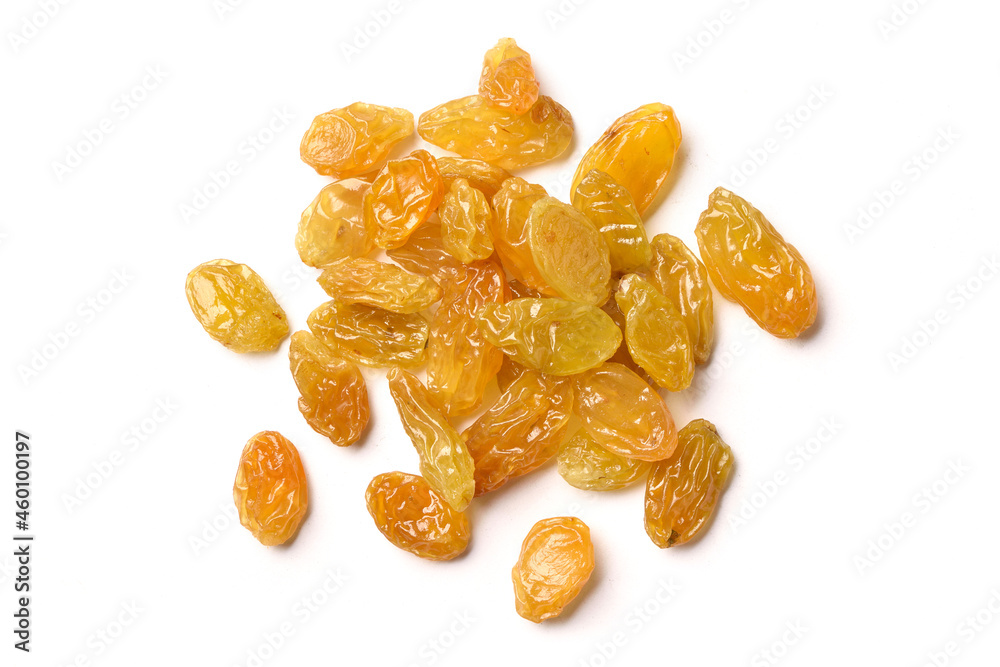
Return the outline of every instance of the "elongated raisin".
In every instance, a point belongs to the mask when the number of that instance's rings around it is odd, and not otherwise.
[[[693,353],[686,325],[677,308],[646,279],[636,274],[629,274],[622,279],[615,297],[626,319],[625,337],[632,358],[661,386],[671,391],[680,391],[690,386],[694,371]]]
[[[283,544],[294,536],[308,509],[308,492],[305,474],[298,452],[293,444],[276,431],[265,431],[257,434],[248,441],[240,457],[233,493],[241,524],[251,532],[256,539],[266,546]]]
[[[395,265],[364,258],[356,258],[343,261],[325,269],[317,280],[326,293],[342,303],[364,304],[399,313],[414,313],[426,309],[441,298],[442,292],[438,285],[426,277],[410,274]]]
[[[574,487],[586,490],[601,491],[617,490],[628,486],[648,473],[651,463],[618,455],[599,445],[585,430],[581,429],[566,441],[560,448],[558,454],[558,471],[563,478]]]
[[[344,304],[333,300],[320,305],[308,316],[307,324],[311,332],[339,356],[356,363],[372,367],[388,367],[393,366],[414,367],[423,363],[429,334],[429,324],[421,315],[396,313],[379,308],[360,304]]]
[[[660,234],[652,240],[653,257],[648,276],[653,285],[676,306],[688,330],[695,364],[706,363],[711,353],[714,337],[713,327],[714,319],[712,293],[706,269],[694,254],[679,238],[666,234]]]
[[[446,157],[439,157],[436,161],[446,189],[450,188],[455,179],[461,178],[467,180],[470,185],[483,193],[491,201],[504,182],[511,177],[510,173],[503,169],[484,161],[470,158]]]
[[[438,211],[442,226],[442,237],[445,247],[452,256],[467,264],[489,258],[494,252],[491,234],[494,213],[490,204],[483,193],[471,186],[467,180],[460,178],[453,181],[449,191],[445,195]]]
[[[574,190],[572,200],[573,206],[587,217],[594,224],[609,248],[611,268],[616,275],[644,270],[648,268],[652,255],[644,224],[627,189],[618,183],[606,173],[598,170],[592,170],[586,174]]]
[[[493,199],[493,205],[495,212],[494,225],[491,231],[495,249],[504,267],[516,280],[533,289],[540,291],[549,291],[549,295],[553,296],[534,263],[527,231],[527,222],[531,209],[536,202],[547,196],[545,189],[541,186],[529,183],[522,178],[513,177],[505,181]]]

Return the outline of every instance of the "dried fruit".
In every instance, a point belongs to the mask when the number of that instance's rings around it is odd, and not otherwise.
[[[512,298],[541,298],[542,296],[540,292],[521,283],[515,280],[511,280],[508,284],[511,292]]]
[[[652,103],[640,107],[620,117],[609,127],[598,141],[587,150],[575,173],[571,189],[574,192],[587,173],[594,169],[604,171],[629,191],[641,216],[655,197],[671,169],[682,138],[680,126],[671,107],[658,103]]]
[[[520,115],[493,108],[481,97],[474,95],[445,103],[422,114],[419,119],[417,129],[421,137],[430,143],[464,157],[483,160],[504,169],[517,169],[541,164],[558,156],[568,148],[573,134],[573,122],[570,113],[562,106],[547,96],[540,96],[528,112]]]
[[[432,319],[427,351],[427,387],[448,416],[465,415],[479,407],[487,384],[498,373],[504,354],[487,341],[477,325],[476,314],[487,304],[501,304],[510,298],[503,269],[495,261],[486,260],[469,265],[460,280],[448,284],[448,294],[438,307]]]
[[[494,225],[491,231],[495,249],[505,269],[518,281],[533,289],[541,291],[550,289],[541,277],[535,264],[528,241],[527,222],[531,209],[536,202],[548,195],[542,186],[529,183],[518,177],[513,177],[505,181],[493,199],[493,205],[495,212]]]
[[[740,304],[749,316],[768,332],[780,338],[795,338],[815,322],[818,310],[817,294],[811,271],[799,252],[783,238],[760,212],[744,199],[723,188],[717,188],[710,196],[708,209],[701,214],[696,230],[701,255],[713,283],[723,296]]]
[[[402,246],[387,251],[387,256],[408,271],[430,277],[440,284],[446,286],[450,283],[461,281],[467,270],[466,266],[448,253],[444,246],[441,223],[435,214],[416,230]]]
[[[664,548],[686,543],[705,527],[715,508],[733,464],[731,448],[719,437],[716,427],[706,420],[700,419],[691,422],[680,431],[678,448],[672,458],[654,464],[647,481],[645,500],[645,526],[648,535],[657,546]]]
[[[242,452],[237,472],[233,493],[241,524],[249,530],[257,540],[267,547],[285,543],[296,533],[308,507],[308,495],[306,477],[298,452],[292,443],[276,431],[265,431],[256,434],[248,441]]]
[[[249,266],[219,259],[198,265],[188,275],[186,281],[186,296],[193,313],[206,332],[214,339],[233,351],[240,353],[273,350],[288,333],[289,329],[286,316],[261,278]]]
[[[344,304],[333,300],[320,305],[308,317],[307,324],[312,333],[341,357],[366,366],[375,367],[403,366],[409,368],[423,363],[429,332],[428,322],[418,314],[403,314],[361,304]]]
[[[631,356],[645,372],[649,374],[657,384],[671,391],[681,391],[690,385],[694,371],[693,354],[686,325],[675,305],[655,288],[650,281],[636,274],[629,274],[621,280],[616,296],[617,304],[626,317],[625,337]]]
[[[455,179],[462,178],[466,179],[470,185],[480,191],[491,201],[505,180],[511,178],[511,174],[505,170],[481,160],[467,158],[445,157],[438,157],[437,161],[438,167],[446,188],[450,188],[452,183]]]
[[[585,215],[597,229],[608,246],[612,270],[617,275],[644,270],[649,266],[652,255],[644,224],[627,189],[618,183],[606,173],[598,170],[592,170],[586,173],[572,194],[572,206]]]
[[[621,456],[644,461],[658,461],[670,456],[677,445],[677,432],[672,416],[661,396],[644,380],[623,365],[612,363],[606,363],[575,377],[576,411],[587,433],[602,447]]]
[[[651,463],[618,455],[599,445],[585,430],[580,429],[560,447],[558,454],[558,472],[570,485],[584,490],[603,491],[615,490],[627,487],[648,473]]]
[[[356,303],[379,307],[396,313],[414,313],[426,309],[432,304],[440,300],[442,293],[438,285],[428,278],[411,274],[395,265],[363,258],[356,258],[343,261],[324,270],[317,281],[328,295],[343,303]]]
[[[679,238],[666,234],[660,234],[652,240],[653,257],[648,276],[651,283],[676,306],[688,330],[695,364],[706,363],[710,355],[714,338],[713,325],[714,319],[712,294],[706,269],[696,256]]]
[[[465,514],[454,509],[421,477],[400,472],[392,472],[375,476],[366,489],[366,502],[368,510],[379,530],[395,546],[423,558],[434,560],[450,560],[463,553],[467,548],[470,538],[470,528],[469,521]]]
[[[622,340],[621,332],[608,315],[597,307],[558,299],[535,299],[526,298],[513,300],[503,305],[487,305],[479,313],[478,322],[487,340],[519,363],[529,368],[556,375],[573,375],[597,366],[614,354]]]
[[[357,102],[348,106],[317,115],[303,137],[300,147],[301,159],[321,174],[341,179],[356,176],[371,170],[383,162],[393,147],[414,132],[413,114],[403,109],[395,108]]]
[[[523,542],[519,558],[512,571],[517,614],[526,619],[537,623],[559,615],[564,609],[580,592],[588,580],[595,566],[594,552],[589,527],[580,519],[573,517],[555,517],[538,521],[531,529]]]
[[[492,107],[505,110],[518,115],[526,112],[535,104],[539,94],[539,85],[536,79],[529,54],[518,46],[513,38],[503,38],[485,54],[479,86],[479,95]]]
[[[471,186],[467,180],[460,178],[453,181],[448,192],[444,196],[438,212],[442,225],[442,238],[447,251],[465,264],[486,259],[494,253],[490,229],[495,224],[493,220],[494,214],[489,202],[483,193]]]
[[[608,299],[611,268],[607,244],[591,221],[574,208],[552,197],[544,197],[535,202],[530,211],[527,223],[528,242],[535,267],[543,281],[560,297],[573,301],[595,305],[603,304]]]
[[[369,409],[368,394],[364,378],[357,366],[334,355],[329,348],[308,331],[299,331],[292,335],[289,351],[290,368],[293,378],[301,396],[298,403],[299,409],[309,424],[315,431],[328,437],[336,446],[348,446],[357,441],[369,421]]]
[[[454,510],[463,511],[473,499],[475,489],[473,461],[462,438],[439,409],[428,391],[416,376],[394,367],[387,375],[389,388],[404,428],[420,456],[420,470],[427,483],[444,498]]]
[[[386,249],[396,248],[404,244],[409,236],[436,210],[444,194],[444,185],[434,157],[425,150],[416,150],[405,157],[389,161],[382,169],[372,183],[370,191],[365,195],[363,207],[364,223],[369,234],[376,246]]]
[[[496,378],[498,387],[502,393],[524,372],[529,370],[506,355],[502,355],[503,359],[500,369],[497,373]]]
[[[526,474],[546,463],[556,454],[566,432],[572,411],[573,397],[571,381],[526,369],[509,385],[494,404],[469,427],[462,435],[475,463],[476,496],[498,488],[514,477]]]
[[[614,355],[608,360],[611,362],[622,364],[644,379],[648,379],[648,375],[633,359],[628,349],[627,343],[624,337],[624,333],[627,327],[625,316],[619,307],[615,298],[611,298],[602,306],[602,310],[611,317],[622,334],[622,341]]]
[[[365,228],[363,218],[363,197],[370,188],[370,183],[357,177],[334,182],[324,187],[302,214],[295,241],[297,251],[304,264],[318,268],[322,268],[345,258],[362,257],[370,253],[374,246]]]

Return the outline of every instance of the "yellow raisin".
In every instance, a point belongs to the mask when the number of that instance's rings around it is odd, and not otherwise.
[[[301,159],[321,174],[341,179],[359,175],[371,170],[381,164],[395,145],[413,133],[414,121],[411,112],[401,109],[357,102],[348,106],[317,115],[303,137],[300,147]]]
[[[445,248],[455,257],[466,264],[486,259],[494,253],[490,229],[495,224],[492,219],[494,215],[491,205],[482,192],[470,186],[469,182],[462,177],[454,180],[442,201],[438,212],[442,225],[442,236]]]
[[[433,215],[411,234],[406,243],[399,247],[387,251],[387,256],[408,271],[430,277],[441,285],[446,286],[450,283],[461,281],[466,272],[466,266],[451,255],[445,247],[442,235],[442,227],[437,215]]]
[[[518,46],[513,38],[503,38],[485,54],[479,86],[479,95],[487,101],[492,107],[505,110],[518,115],[526,112],[535,104],[539,94],[539,85],[536,79],[529,54]]]
[[[541,186],[529,183],[518,177],[513,177],[505,181],[493,199],[493,206],[495,211],[494,226],[491,231],[495,249],[505,269],[518,281],[535,290],[542,291],[549,289],[535,265],[528,239],[527,222],[531,209],[536,202],[547,196],[545,189]]]
[[[294,536],[308,509],[308,491],[304,469],[295,446],[277,431],[265,431],[256,434],[246,444],[240,458],[233,493],[241,524],[260,542],[266,546],[282,545]]]
[[[723,188],[717,188],[710,196],[708,209],[702,213],[696,231],[701,255],[713,283],[723,296],[740,304],[751,318],[766,331],[780,338],[795,338],[814,323],[818,310],[817,292],[811,271],[797,249],[786,241],[759,211],[744,199]]]
[[[342,303],[354,303],[375,306],[398,313],[414,313],[426,309],[432,304],[440,300],[442,293],[437,284],[428,278],[408,273],[396,265],[363,258],[357,258],[344,261],[326,268],[317,280],[326,293]]]
[[[450,188],[455,179],[462,178],[468,181],[471,186],[482,192],[491,201],[505,180],[511,178],[511,174],[503,169],[481,160],[467,158],[449,157],[437,157],[438,167],[446,188]]]
[[[648,374],[633,360],[626,341],[624,335],[627,326],[625,316],[619,307],[615,298],[611,298],[602,306],[602,310],[611,317],[622,334],[622,341],[614,355],[608,360],[611,362],[622,364],[644,379],[648,379]]]
[[[384,249],[396,248],[404,244],[409,236],[436,211],[444,194],[444,185],[434,157],[425,150],[416,150],[405,157],[389,161],[377,175],[364,199],[363,210],[365,226],[375,245]]]
[[[206,332],[214,339],[233,351],[240,353],[274,350],[289,331],[287,317],[262,279],[249,266],[222,259],[202,263],[189,273],[186,280],[186,297],[193,313]]]
[[[530,211],[527,223],[528,240],[534,264],[540,276],[556,295],[567,300],[596,305],[604,303],[608,299],[611,270],[608,247],[598,230],[588,218],[571,206],[551,197],[544,197],[535,202]]]
[[[644,224],[627,189],[618,183],[606,173],[598,170],[592,170],[585,174],[573,193],[572,202],[574,207],[581,212],[594,224],[609,248],[611,268],[616,275],[644,270],[650,265],[651,251]]]
[[[696,256],[679,238],[666,234],[659,234],[652,241],[653,256],[648,276],[653,285],[676,306],[687,328],[696,364],[706,363],[710,355],[714,338],[713,325],[714,319],[712,293],[706,269]]]
[[[424,360],[429,332],[428,322],[419,314],[401,314],[362,304],[344,304],[333,300],[320,305],[309,316],[306,322],[311,332],[340,357],[369,367],[384,367],[395,366],[414,367],[420,365]]]
[[[615,297],[626,319],[625,337],[630,354],[643,370],[650,375],[657,384],[671,391],[680,391],[688,387],[693,379],[694,367],[693,354],[686,325],[675,305],[655,288],[650,281],[636,274],[629,274],[622,279]]]
[[[374,245],[365,228],[363,218],[363,199],[371,184],[357,177],[334,182],[324,187],[310,205],[302,213],[295,242],[300,259],[308,266],[322,268],[345,258],[365,256],[373,250]]]
[[[733,461],[731,449],[719,436],[716,427],[706,420],[700,419],[691,422],[680,431],[678,448],[671,458],[654,464],[648,478],[645,499],[645,525],[647,533],[654,544],[662,548],[683,544],[689,541],[704,528],[714,511],[731,469]]]
[[[580,429],[560,447],[558,454],[558,472],[572,486],[585,490],[602,491],[617,490],[628,486],[647,474],[651,466],[650,462],[633,459],[616,454],[598,444],[585,430]]]
[[[536,623],[559,615],[569,603],[573,601],[584,587],[594,569],[595,564],[594,551],[589,528],[583,521],[574,517],[554,517],[539,521],[531,529],[522,544],[520,555],[512,570],[516,611],[522,617]]]
[[[503,360],[496,376],[497,384],[501,392],[506,391],[520,375],[528,369],[514,361],[506,355],[503,355]]]

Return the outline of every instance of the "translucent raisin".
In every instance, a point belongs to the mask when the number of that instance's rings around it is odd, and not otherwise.
[[[666,234],[660,234],[652,240],[653,256],[648,276],[653,285],[676,306],[688,330],[695,363],[706,363],[711,353],[714,338],[713,325],[714,319],[712,293],[706,269],[691,250],[679,238]]]
[[[482,192],[470,186],[469,182],[461,177],[453,181],[449,190],[445,195],[438,211],[442,226],[442,236],[445,248],[455,257],[466,264],[489,258],[493,253],[491,230],[494,215],[491,205]]]
[[[513,38],[503,38],[485,54],[479,86],[479,95],[495,108],[506,110],[514,114],[522,114],[528,111],[537,101],[539,94],[539,85],[536,79],[529,54],[518,46]]]
[[[320,305],[308,316],[307,323],[311,332],[339,356],[359,364],[372,367],[383,367],[396,366],[413,367],[423,363],[429,332],[429,323],[418,314],[403,314],[361,304],[344,304],[333,300]]]
[[[446,188],[449,188],[455,179],[462,178],[468,181],[471,186],[482,192],[491,201],[505,180],[511,178],[511,174],[505,170],[481,160],[467,158],[445,157],[438,157],[437,161],[438,167]]]
[[[598,170],[592,170],[585,174],[573,193],[572,202],[574,207],[581,212],[594,224],[609,248],[611,268],[616,275],[644,270],[648,268],[651,258],[651,251],[644,224],[627,189],[618,183],[606,173]]]
[[[336,181],[324,187],[302,214],[295,242],[300,259],[308,266],[322,268],[345,258],[365,256],[373,250],[374,245],[365,228],[363,218],[363,197],[370,188],[370,183],[358,178]]]
[[[376,246],[386,249],[396,248],[404,244],[409,236],[436,211],[444,194],[444,185],[434,157],[425,150],[416,150],[405,157],[389,161],[382,169],[372,183],[370,191],[365,195],[363,207],[364,220],[367,231]]]
[[[528,239],[527,222],[531,209],[536,202],[547,196],[545,189],[539,185],[531,184],[520,178],[514,177],[505,181],[493,199],[495,214],[492,236],[495,249],[505,269],[518,281],[533,289],[541,291],[549,289],[535,265]]]
[[[278,432],[265,431],[257,434],[248,441],[240,457],[233,493],[241,524],[250,531],[257,540],[266,546],[281,545],[294,536],[308,509],[308,490],[303,466],[295,446]]]
[[[461,281],[467,270],[465,265],[451,255],[445,247],[442,235],[442,227],[437,215],[433,215],[414,232],[402,246],[387,251],[387,256],[408,271],[431,277],[440,284],[446,286],[450,283]]]
[[[686,325],[676,306],[653,286],[647,279],[635,274],[629,274],[621,280],[616,296],[617,303],[626,317],[626,327],[625,336],[631,356],[659,385],[671,391],[680,391],[688,387],[693,379],[694,367],[693,353]]]
[[[602,491],[616,490],[627,487],[648,473],[651,463],[618,455],[599,445],[585,430],[581,428],[560,447],[558,454],[558,472],[572,486],[585,490]]]
[[[555,517],[538,521],[531,529],[523,542],[519,558],[512,571],[517,614],[526,619],[537,623],[559,615],[569,603],[575,599],[587,582],[595,566],[594,551],[589,528],[583,521],[574,517]]]
[[[359,175],[371,170],[381,164],[395,145],[413,133],[414,125],[412,113],[403,109],[394,108],[359,102],[316,116],[303,138],[300,147],[301,158],[319,173],[341,179]]]
[[[437,284],[428,278],[411,274],[395,265],[364,258],[356,258],[343,261],[325,269],[317,281],[328,295],[343,303],[354,303],[375,306],[398,313],[414,313],[426,309],[432,304],[440,300],[442,293]]]

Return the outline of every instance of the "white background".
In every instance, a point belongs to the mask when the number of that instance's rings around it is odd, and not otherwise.
[[[221,3],[55,2],[47,19],[34,1],[4,2],[0,118],[0,307],[4,313],[0,498],[1,656],[4,665],[253,665],[256,653],[265,665],[554,664],[802,665],[893,664],[984,665],[1000,653],[999,444],[996,435],[998,294],[996,263],[1000,232],[994,206],[998,155],[996,2],[895,2],[884,0],[728,2],[387,2],[243,2],[220,12]],[[293,239],[299,214],[326,181],[298,160],[298,140],[315,114],[359,100],[422,110],[475,91],[483,51],[508,34],[531,52],[542,88],[573,112],[577,134],[569,155],[523,174],[565,200],[576,160],[612,119],[641,104],[659,100],[675,107],[685,135],[677,166],[648,221],[650,234],[669,231],[694,245],[693,228],[712,188],[726,183],[759,207],[809,261],[818,284],[822,310],[813,334],[794,342],[760,333],[736,305],[716,299],[717,346],[694,389],[667,399],[679,425],[699,416],[713,420],[734,450],[737,466],[712,527],[698,543],[661,552],[642,531],[642,486],[605,496],[571,489],[550,466],[473,504],[474,542],[466,557],[451,563],[428,563],[389,546],[364,511],[363,490],[375,473],[418,466],[379,372],[367,372],[374,418],[363,442],[338,449],[307,426],[298,412],[285,352],[237,357],[207,337],[190,314],[182,287],[189,268],[217,256],[248,263],[275,289],[295,329],[325,297],[296,256]],[[575,513],[592,527],[599,565],[583,596],[564,618],[537,627],[515,615],[509,572],[526,531],[538,518]],[[239,452],[252,433],[277,428],[297,444],[308,471],[312,510],[291,547],[267,549],[233,520],[231,488]],[[33,651],[28,657],[11,649],[14,429],[31,433],[34,475]],[[374,13],[391,17],[355,54],[344,54]],[[207,190],[214,197],[187,221],[181,209]],[[240,169],[223,188],[209,186],[230,160]],[[88,154],[66,173],[59,165],[74,151]],[[864,229],[857,225],[860,208],[873,211]],[[306,614],[301,599],[322,601]]]

